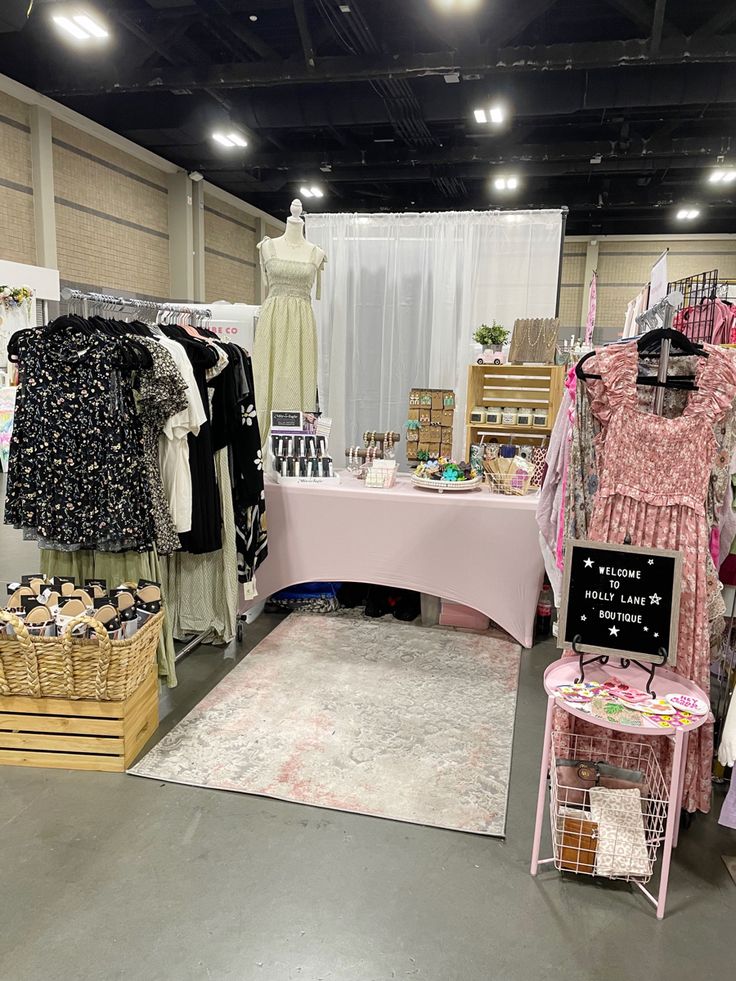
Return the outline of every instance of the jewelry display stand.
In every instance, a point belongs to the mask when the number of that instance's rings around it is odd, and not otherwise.
[[[363,447],[356,446],[346,449],[345,454],[348,461],[348,470],[355,472],[370,464],[374,460],[380,460],[388,457],[394,445],[400,442],[400,434],[393,432],[382,432],[368,431],[363,434]]]

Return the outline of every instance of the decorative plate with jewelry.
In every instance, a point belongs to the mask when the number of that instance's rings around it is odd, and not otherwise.
[[[482,484],[482,477],[474,467],[464,461],[460,462],[444,457],[432,458],[424,462],[420,462],[412,476],[412,482],[416,486],[439,491],[461,491],[479,488]]]

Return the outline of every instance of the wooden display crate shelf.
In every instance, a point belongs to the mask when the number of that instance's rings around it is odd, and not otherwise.
[[[466,460],[470,455],[470,444],[483,433],[492,438],[504,437],[513,439],[516,434],[522,434],[527,438],[549,438],[562,399],[565,371],[564,366],[524,365],[474,365],[469,365],[468,378],[466,432]],[[546,412],[548,424],[543,427],[480,423],[471,422],[469,417],[475,406],[538,409]]]
[[[102,701],[14,696],[0,697],[0,765],[33,766],[72,769],[123,772],[130,766],[158,727],[158,678],[155,668],[140,687],[126,701]]]

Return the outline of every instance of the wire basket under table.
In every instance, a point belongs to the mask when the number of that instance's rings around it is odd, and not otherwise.
[[[657,852],[665,837],[669,801],[667,787],[651,740],[640,742],[557,731],[552,733],[550,777],[550,810],[554,863],[557,870],[635,882],[643,885],[651,878],[657,858]],[[641,774],[641,789],[622,794],[591,794],[570,777],[570,761],[600,763]]]

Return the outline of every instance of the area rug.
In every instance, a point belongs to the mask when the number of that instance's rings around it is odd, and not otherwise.
[[[154,779],[263,796],[327,808],[493,836],[504,834],[521,647],[510,640],[403,624],[391,619],[368,621],[294,613],[281,624],[129,772]]]

